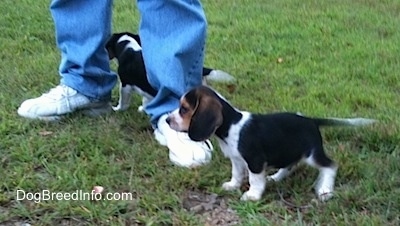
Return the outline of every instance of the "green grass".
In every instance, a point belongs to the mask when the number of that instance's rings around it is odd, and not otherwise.
[[[157,144],[150,131],[145,129],[149,125],[147,116],[137,112],[135,106],[141,103],[137,96],[129,110],[100,118],[87,118],[75,113],[58,123],[47,123],[32,121],[18,117],[16,109],[23,100],[39,95],[58,83],[57,69],[60,56],[55,46],[53,26],[47,1],[22,0],[18,1],[3,0],[0,10],[2,17],[0,21],[0,77],[0,225],[9,225],[25,222],[35,225],[172,225],[202,225],[210,221],[202,214],[186,210],[183,205],[184,193],[191,191],[207,194],[216,193],[237,216],[241,225],[400,225],[400,130],[400,83],[399,79],[400,63],[400,1],[353,0],[305,1],[285,0],[264,1],[260,0],[203,0],[209,24],[205,61],[207,65],[230,72],[237,78],[236,90],[231,93],[224,84],[211,84],[238,108],[256,112],[297,111],[310,116],[361,117],[377,118],[379,123],[371,127],[356,129],[324,129],[323,134],[327,153],[339,163],[335,197],[326,203],[316,202],[312,187],[318,172],[302,166],[292,176],[281,182],[269,184],[261,202],[239,202],[240,192],[224,192],[219,186],[230,177],[230,165],[217,148],[209,165],[192,170],[175,167],[169,162],[167,149]],[[26,200],[16,201],[16,191],[39,192],[43,190],[58,192],[90,191],[94,185],[103,185],[107,192],[132,192],[134,199],[130,201],[45,201],[38,203]],[[132,0],[114,2],[114,31],[137,31],[139,15]],[[289,206],[286,201],[293,204],[300,208]],[[282,64],[276,61],[282,57]]]

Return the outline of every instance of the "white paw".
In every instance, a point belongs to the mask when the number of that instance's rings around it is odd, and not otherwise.
[[[275,178],[274,175],[271,175],[266,177],[267,181],[273,182],[277,182],[276,176]]]
[[[240,200],[243,201],[259,201],[261,199],[261,195],[257,193],[257,194],[253,192],[252,194],[250,191],[246,191],[248,192],[245,192],[242,196]]]
[[[141,104],[138,108],[138,112],[144,112],[144,106],[142,105]]]
[[[326,201],[333,197],[333,189],[331,188],[326,187],[322,187],[317,190],[317,195],[320,201]]]
[[[112,109],[115,111],[124,111],[130,106],[124,105],[126,106],[118,104],[117,106],[113,106]]]
[[[121,106],[119,105],[115,106],[112,106],[112,109],[115,111],[119,111],[121,108]]]
[[[241,185],[237,183],[232,181],[227,182],[223,183],[222,188],[227,191],[230,191],[238,189],[240,186]]]

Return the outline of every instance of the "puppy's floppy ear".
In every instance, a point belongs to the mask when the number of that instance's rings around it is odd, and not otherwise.
[[[141,40],[139,35],[135,34],[133,34],[129,33],[130,36],[135,39],[135,40],[141,47]]]
[[[106,43],[105,47],[108,53],[109,57],[110,60],[116,57],[116,55],[115,50],[118,39],[122,36],[119,34],[115,33],[110,37]]]
[[[223,118],[222,115],[222,106],[220,102],[216,98],[208,96],[201,96],[198,100],[197,106],[193,115],[192,115],[188,131],[189,138],[195,141],[203,141],[209,138],[222,123]]]

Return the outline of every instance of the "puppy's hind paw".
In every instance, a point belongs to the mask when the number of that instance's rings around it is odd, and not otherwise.
[[[253,194],[248,191],[246,192],[242,195],[242,196],[240,200],[243,201],[259,201],[261,199],[261,195],[257,194]]]
[[[238,189],[240,186],[241,185],[235,182],[230,181],[228,182],[223,183],[222,188],[227,191],[230,191]]]
[[[144,112],[144,106],[142,105],[140,105],[137,110],[137,111],[141,113]]]

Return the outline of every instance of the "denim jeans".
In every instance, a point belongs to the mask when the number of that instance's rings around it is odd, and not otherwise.
[[[50,10],[53,17],[55,28],[57,46],[61,53],[61,62],[59,66],[59,73],[61,77],[60,83],[69,86],[84,95],[91,98],[101,100],[110,100],[111,96],[111,91],[115,85],[117,80],[116,74],[111,72],[108,56],[104,44],[110,36],[111,32],[112,0],[53,0],[50,6]]]
[[[151,123],[155,126],[160,116],[173,110],[179,106],[179,98],[191,88],[200,85],[203,62],[207,23],[203,9],[199,0],[137,0],[137,5],[141,15],[139,33],[141,37],[142,51],[150,84],[158,91],[156,97],[145,106],[145,111],[151,118]],[[111,72],[109,61],[104,45],[111,32],[112,0],[53,0],[50,7],[51,12],[54,19],[57,45],[61,52],[61,60],[59,71],[61,78],[61,83],[66,85],[91,98],[102,100],[110,99],[111,92],[117,80],[115,73]]]

